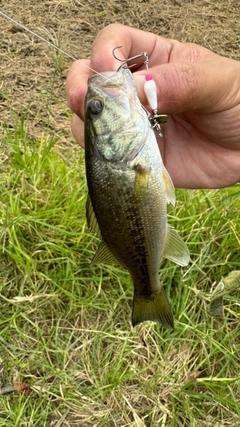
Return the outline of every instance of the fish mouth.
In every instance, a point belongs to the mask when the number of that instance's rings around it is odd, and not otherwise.
[[[88,81],[88,89],[100,92],[105,96],[112,98],[115,98],[120,96],[122,92],[127,92],[127,90],[123,76],[120,73],[111,71],[113,72],[104,72],[100,74],[96,74],[90,77]]]
[[[107,85],[102,85],[101,90],[102,94],[111,98],[116,98],[120,96],[121,95],[122,87],[118,85],[114,84],[109,84]]]

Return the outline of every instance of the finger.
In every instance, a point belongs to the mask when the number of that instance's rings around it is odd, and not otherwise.
[[[72,111],[76,113],[80,117],[83,119],[84,115],[84,104],[85,98],[87,91],[87,82],[89,77],[93,74],[93,70],[91,70],[90,65],[90,60],[79,60],[74,62],[69,72],[67,77],[66,88],[67,98],[68,104]]]
[[[214,54],[214,59],[195,62],[180,62],[165,64],[149,69],[157,85],[158,105],[158,109],[159,113],[174,114],[192,110],[196,112],[202,112],[207,113],[220,111],[233,106],[239,103],[239,91],[236,90],[236,85],[240,85],[240,65],[234,61]],[[138,72],[133,74],[137,83],[138,92],[141,102],[146,105],[148,103],[144,91],[145,78],[142,72]]]
[[[126,59],[139,54],[144,51],[146,51],[149,57],[155,48],[157,42],[159,45],[159,51],[158,64],[167,60],[170,45],[169,40],[161,38],[154,34],[144,31],[118,24],[111,24],[99,32],[93,44],[91,62],[91,66],[99,72],[108,70],[111,71],[116,71],[119,66],[121,65],[117,59],[115,59],[112,53],[113,49],[119,46],[122,48],[115,51],[116,56],[120,59]],[[143,61],[139,61],[144,69]]]
[[[71,123],[71,127],[72,133],[78,144],[83,148],[84,148],[84,124],[82,120],[75,114],[73,114]]]

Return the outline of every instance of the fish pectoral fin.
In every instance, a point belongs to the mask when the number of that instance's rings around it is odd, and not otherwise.
[[[164,257],[174,262],[179,265],[184,266],[185,266],[189,263],[190,259],[190,254],[188,249],[186,245],[178,234],[174,229],[173,227],[168,224],[167,231],[167,235],[165,244],[164,248],[163,257]]]
[[[86,203],[86,213],[87,223],[89,230],[101,237],[101,234],[97,220],[93,209],[91,200],[89,195],[88,195]]]
[[[113,263],[118,264],[118,262],[112,253],[108,248],[106,244],[102,241],[99,246],[91,262],[91,265],[95,264],[99,264],[103,263],[107,264],[111,264]]]
[[[151,171],[151,167],[146,167],[140,164],[141,163],[136,163],[134,166],[135,173],[136,172],[134,185],[135,195],[136,198],[140,199],[144,198],[147,194],[149,178],[149,175]]]
[[[171,205],[175,206],[175,191],[173,183],[171,178],[166,168],[163,166],[162,172],[163,180],[165,187],[167,199],[167,202],[173,204]]]
[[[133,327],[147,320],[156,322],[161,323],[164,327],[169,328],[174,328],[174,320],[172,312],[167,297],[163,288],[161,287],[158,291],[153,293],[149,298],[147,298],[141,295],[134,295],[132,317],[132,321]]]

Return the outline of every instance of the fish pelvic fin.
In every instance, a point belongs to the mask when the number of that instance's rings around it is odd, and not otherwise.
[[[87,223],[88,227],[92,232],[97,234],[100,238],[101,236],[101,234],[97,220],[95,215],[90,197],[90,195],[88,195],[86,203],[86,211]]]
[[[148,298],[142,295],[134,295],[133,304],[132,319],[133,327],[143,322],[148,320],[156,322],[162,324],[166,328],[174,328],[174,320],[171,308],[164,290],[161,286],[157,292],[153,292]]]

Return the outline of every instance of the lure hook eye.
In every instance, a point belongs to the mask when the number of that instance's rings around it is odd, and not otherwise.
[[[142,52],[139,54],[129,58],[123,60],[117,57],[114,50],[122,48],[122,46],[117,46],[112,50],[112,54],[116,60],[117,60],[124,63],[119,67],[117,71],[118,71],[122,68],[130,68],[136,65],[137,64],[133,64],[129,66],[125,65],[126,64],[131,61],[139,58],[144,57],[144,65],[145,63],[147,74],[148,72],[148,64],[149,62],[148,55],[146,52]]]

